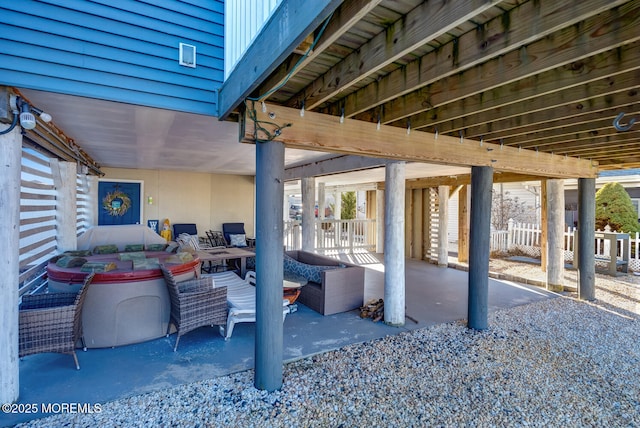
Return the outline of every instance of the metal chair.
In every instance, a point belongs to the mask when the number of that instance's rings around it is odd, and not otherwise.
[[[90,284],[94,276],[94,272],[86,276],[83,284],[78,293],[48,293],[23,296],[19,309],[19,357],[46,352],[69,354],[73,356],[76,368],[80,369],[75,349],[79,339],[85,352],[86,347],[82,333],[82,325],[81,321],[82,307]]]
[[[217,325],[225,325],[227,317],[227,287],[215,287],[211,277],[206,277],[179,282],[175,280],[173,273],[165,266],[160,265],[167,285],[171,303],[170,321],[167,328],[168,337],[172,323],[176,328],[177,336],[174,351],[176,351],[181,336],[199,327]]]

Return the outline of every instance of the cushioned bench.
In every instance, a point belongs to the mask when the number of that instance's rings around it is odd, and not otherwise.
[[[297,301],[314,310],[324,315],[329,315],[356,309],[363,305],[364,293],[364,275],[365,271],[363,267],[355,265],[313,253],[301,251],[287,251],[286,254],[296,261],[308,266],[296,266],[295,269],[302,269],[294,273],[304,275],[309,281],[302,289]],[[292,269],[292,264],[285,259],[285,271]]]

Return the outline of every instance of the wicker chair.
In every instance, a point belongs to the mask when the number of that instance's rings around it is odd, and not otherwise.
[[[85,277],[84,283],[78,293],[52,293],[29,295],[23,295],[19,310],[19,357],[40,353],[53,352],[73,355],[77,370],[81,369],[75,351],[78,340],[81,340],[83,348],[86,351],[81,322],[82,308],[89,286],[94,276],[94,272]]]
[[[225,325],[227,316],[226,287],[213,287],[213,280],[209,277],[178,282],[170,270],[161,264],[161,268],[166,282],[171,302],[171,311],[170,320],[167,330],[168,337],[171,325],[175,325],[177,332],[177,336],[174,348],[176,352],[181,336],[201,326],[214,325]]]

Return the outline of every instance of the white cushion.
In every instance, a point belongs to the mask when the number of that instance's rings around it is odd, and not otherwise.
[[[246,239],[246,235],[244,234],[231,234],[229,235],[230,239],[230,245],[238,247],[245,247],[247,246]]]

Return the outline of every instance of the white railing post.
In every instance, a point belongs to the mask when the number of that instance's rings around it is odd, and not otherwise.
[[[353,254],[353,243],[354,239],[353,220],[348,221],[348,244],[349,252]]]
[[[511,250],[513,248],[514,244],[514,233],[513,235],[514,223],[515,223],[513,219],[509,219],[508,221],[507,238],[507,250]]]

